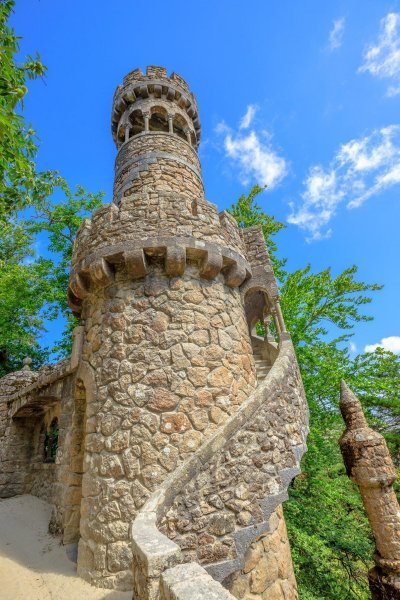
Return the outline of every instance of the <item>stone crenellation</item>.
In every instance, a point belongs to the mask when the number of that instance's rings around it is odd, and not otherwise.
[[[28,493],[46,498],[54,505],[49,529],[61,537],[69,556],[76,558],[78,575],[94,585],[109,589],[132,590],[136,600],[190,600],[195,585],[199,598],[248,598],[264,600],[291,600],[298,598],[281,504],[286,499],[289,482],[298,473],[307,431],[307,406],[293,348],[279,304],[279,293],[261,227],[239,228],[233,217],[205,199],[199,159],[200,124],[196,99],[183,79],[161,67],[149,66],[144,73],[138,68],[127,75],[113,97],[112,132],[117,148],[113,202],[96,210],[79,228],[74,246],[68,290],[69,305],[81,323],[75,330],[71,358],[33,373],[28,367],[1,380],[0,407],[0,496]],[[259,323],[265,326],[266,336],[257,335]],[[274,335],[268,329],[272,320]]]

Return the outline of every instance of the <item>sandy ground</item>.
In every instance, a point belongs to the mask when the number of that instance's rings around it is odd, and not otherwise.
[[[13,498],[0,500],[0,600],[131,600],[132,592],[124,593],[95,588],[86,583],[76,575],[76,565],[67,558],[65,550],[60,544],[59,539],[51,536],[47,531],[51,510],[50,505],[35,497],[27,495]]]

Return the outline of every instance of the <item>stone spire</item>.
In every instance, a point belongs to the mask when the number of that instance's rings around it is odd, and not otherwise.
[[[340,440],[340,446],[348,476],[358,486],[374,537],[376,546],[376,551],[374,556],[375,566],[369,573],[370,588],[373,600],[400,600],[400,511],[398,502],[392,485],[396,478],[396,472],[383,436],[371,429],[367,424],[360,401],[342,380],[340,407],[346,425],[346,429]]]

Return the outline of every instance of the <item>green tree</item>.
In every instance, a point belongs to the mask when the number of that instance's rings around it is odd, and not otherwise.
[[[21,64],[15,59],[19,49],[19,39],[8,23],[14,4],[11,0],[0,1],[0,232],[0,376],[20,367],[23,358],[28,354],[34,359],[34,368],[48,360],[50,349],[44,348],[41,339],[45,332],[45,321],[62,315],[68,324],[61,341],[56,348],[61,355],[67,353],[70,345],[70,331],[75,322],[66,304],[66,287],[73,242],[79,223],[102,203],[102,194],[89,194],[81,186],[73,193],[63,178],[55,171],[38,172],[35,161],[38,149],[35,131],[26,122],[23,115],[23,100],[28,90],[27,81],[44,75],[46,68],[41,62],[38,54],[35,58],[28,56]],[[46,259],[36,256],[35,247],[38,241],[45,250]]]
[[[5,216],[11,212],[23,207],[31,201],[31,195],[41,184],[41,178],[47,175],[37,174],[34,160],[37,150],[37,142],[35,136],[35,132],[19,111],[22,107],[23,99],[27,92],[27,80],[31,80],[44,75],[46,68],[41,62],[38,54],[34,57],[27,56],[25,61],[20,63],[16,61],[16,55],[19,50],[19,39],[12,28],[7,24],[15,3],[11,0],[1,0],[0,5],[0,220],[4,220]]]
[[[83,220],[90,216],[92,212],[102,204],[104,192],[92,193],[88,192],[81,186],[77,186],[75,192],[71,191],[65,180],[58,178],[58,190],[62,192],[62,199],[57,199],[47,194],[35,199],[33,213],[24,222],[24,229],[32,236],[46,234],[48,251],[53,255],[50,264],[49,277],[51,289],[51,296],[47,299],[55,308],[57,316],[62,316],[66,324],[60,340],[53,350],[57,352],[60,357],[67,356],[71,349],[71,336],[72,330],[78,323],[77,319],[72,315],[67,303],[67,292],[69,273],[69,268],[72,256],[73,245],[77,231]]]
[[[43,322],[46,317],[51,317],[51,310],[49,305],[47,313],[43,310],[46,301],[50,294],[50,273],[51,267],[50,262],[42,259],[33,260],[32,239],[22,226],[7,221],[0,230],[0,376],[19,368],[24,357],[29,354],[32,358],[36,367],[48,358],[48,352],[39,345],[38,339],[43,329]]]
[[[79,186],[73,194],[65,181],[58,177],[56,194],[52,186],[48,191],[51,196],[44,195],[35,198],[35,202],[29,213],[29,218],[9,218],[0,229],[0,376],[19,368],[25,355],[33,357],[35,367],[39,366],[49,359],[50,351],[56,352],[59,358],[69,353],[71,345],[71,331],[77,323],[68,307],[66,293],[68,281],[69,266],[72,254],[73,242],[81,222],[97,207],[101,205],[103,193],[91,194]],[[41,341],[45,334],[45,323],[61,316],[66,324],[61,339],[54,348],[43,348]],[[46,247],[47,258],[37,257],[34,249],[38,238],[42,246]]]

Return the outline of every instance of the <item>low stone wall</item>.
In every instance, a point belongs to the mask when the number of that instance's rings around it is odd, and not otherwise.
[[[160,592],[160,600],[193,600],[197,599],[212,600],[234,600],[234,597],[208,574],[200,565],[194,563],[181,565],[168,569],[161,575]]]
[[[17,394],[20,390],[30,385],[37,379],[38,375],[28,369],[9,374],[0,379],[0,497],[5,498],[24,493],[26,488],[26,479],[31,437],[33,432],[33,425],[27,420],[22,420],[16,423],[12,421],[9,399],[13,394]]]
[[[7,375],[0,379],[0,497],[11,497],[15,495],[29,493],[55,505],[55,512],[58,516],[53,521],[53,530],[58,532],[62,530],[62,505],[66,478],[69,468],[71,449],[66,438],[71,425],[74,408],[75,380],[75,372],[78,366],[82,342],[82,327],[77,327],[73,333],[74,341],[71,357],[51,365],[45,365],[36,372],[26,369]],[[45,433],[56,416],[58,420],[58,448],[55,463],[45,462],[44,449]]]

